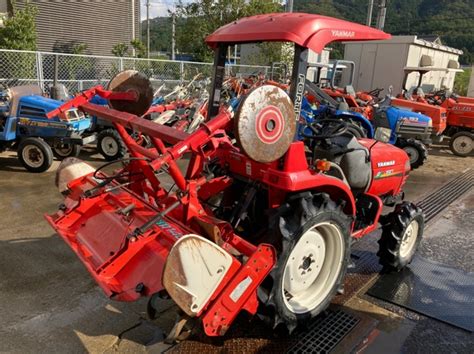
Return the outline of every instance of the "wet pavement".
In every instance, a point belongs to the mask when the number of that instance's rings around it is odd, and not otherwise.
[[[0,158],[0,319],[0,352],[140,352],[145,351],[160,352],[167,348],[162,342],[163,333],[169,331],[175,318],[174,308],[171,302],[163,302],[159,320],[152,322],[146,319],[146,302],[124,303],[110,301],[102,293],[77,258],[61,239],[55,235],[44,219],[42,214],[54,212],[62,199],[54,186],[54,171],[58,162],[45,174],[32,174],[25,171],[18,162],[14,153],[1,153]],[[456,328],[375,299],[364,294],[371,283],[367,283],[356,295],[343,301],[346,308],[366,314],[377,320],[377,332],[364,350],[371,353],[424,352],[472,352],[474,342],[472,334]],[[474,270],[474,243],[472,237],[474,226],[474,195],[473,191],[452,204],[427,228],[419,253],[424,257],[469,272]],[[470,167],[474,167],[474,157],[462,159],[453,156],[444,148],[431,150],[431,157],[425,166],[411,173],[406,189],[407,199],[418,200]],[[99,155],[88,152],[81,156],[97,167],[104,162]],[[367,242],[374,242],[377,235],[370,235]],[[369,273],[366,280],[373,281]],[[218,344],[214,351],[221,351]]]

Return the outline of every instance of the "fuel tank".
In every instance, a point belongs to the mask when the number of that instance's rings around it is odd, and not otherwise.
[[[359,142],[369,150],[371,162],[372,176],[370,184],[367,193],[380,196],[387,195],[396,195],[400,193],[406,181],[410,168],[410,163],[409,158],[405,151],[393,145],[386,144],[381,142],[369,139],[360,139]]]

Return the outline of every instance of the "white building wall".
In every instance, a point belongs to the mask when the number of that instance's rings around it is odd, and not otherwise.
[[[345,60],[355,61],[356,65],[354,84],[354,89],[367,91],[377,88],[383,88],[387,91],[392,85],[394,94],[400,93],[403,89],[404,71],[404,67],[420,67],[420,60],[422,55],[430,55],[433,59],[434,63],[433,67],[440,67],[447,68],[449,60],[453,60],[458,61],[459,52],[455,50],[448,51],[442,50],[440,45],[437,49],[415,44],[415,42],[421,42],[414,36],[396,36],[387,41],[363,42],[351,42],[345,43],[345,51],[344,56]],[[455,72],[430,72],[424,75],[423,83],[426,83],[426,88],[440,88],[444,86],[452,90],[454,83]],[[408,88],[415,86],[418,82],[418,74],[414,73],[409,75],[407,83]]]
[[[392,85],[395,93],[401,90],[403,82],[403,74],[400,73],[405,65],[408,49],[408,45],[401,43],[394,43],[384,44],[367,42],[365,43],[347,43],[345,47],[345,52],[344,59],[354,61],[356,65],[354,83],[355,90],[368,91],[377,88],[384,88],[387,93],[389,88]]]
[[[422,47],[417,45],[410,45],[408,58],[406,66],[416,67],[420,65],[420,59],[422,55],[430,55],[433,59],[433,67],[438,68],[447,68],[450,60],[458,60],[459,55],[452,53],[441,51],[431,48]],[[438,71],[430,71],[424,75],[422,85],[423,90],[427,92],[440,89],[445,87],[452,91],[454,86],[455,72],[451,71],[450,72]],[[418,83],[419,77],[418,73],[411,73],[408,77],[406,87],[409,90],[416,87]]]

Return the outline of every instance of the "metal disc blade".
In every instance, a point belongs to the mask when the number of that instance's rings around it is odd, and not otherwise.
[[[153,88],[148,78],[137,71],[133,70],[126,70],[119,73],[111,79],[108,85],[108,90],[116,92],[120,92],[135,91],[138,95],[138,100],[136,101],[109,100],[109,106],[117,110],[130,113],[139,116],[145,114],[151,105],[153,100]]]
[[[244,152],[252,159],[258,162],[271,162],[277,160],[285,154],[293,140],[295,135],[296,125],[293,103],[287,93],[280,88],[272,85],[263,85],[253,90],[245,97],[241,103],[234,119],[235,125],[236,138]]]

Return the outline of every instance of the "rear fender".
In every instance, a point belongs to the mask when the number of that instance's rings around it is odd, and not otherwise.
[[[4,128],[0,135],[1,140],[6,141],[12,141],[16,139],[17,137],[17,131],[16,133],[17,127],[17,117],[9,117],[6,119],[6,123]]]

